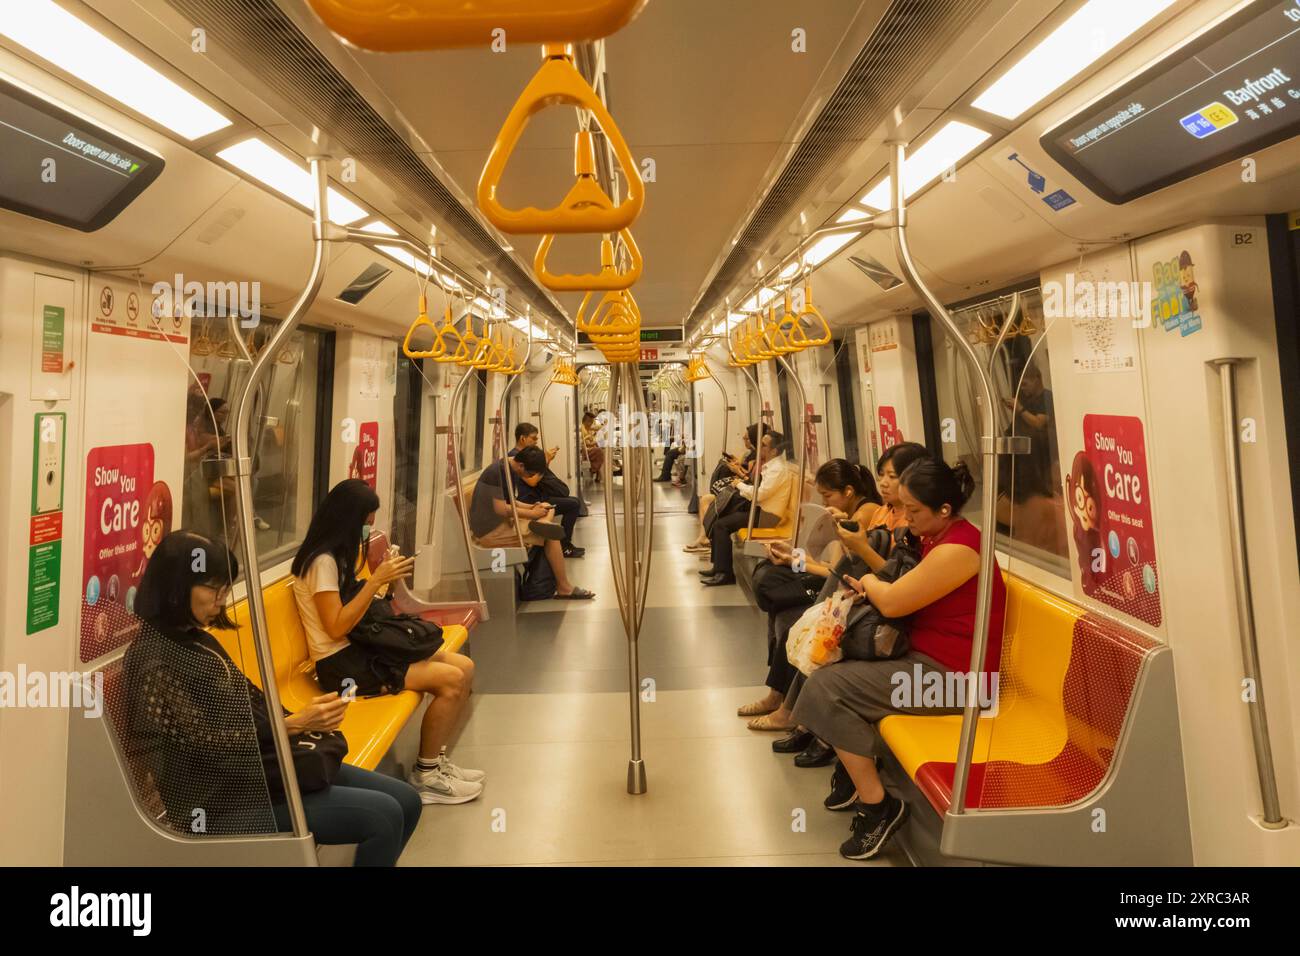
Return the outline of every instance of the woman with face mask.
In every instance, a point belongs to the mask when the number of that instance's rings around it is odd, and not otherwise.
[[[467,656],[440,650],[430,659],[409,665],[397,663],[372,649],[349,641],[349,637],[383,586],[409,576],[414,570],[414,557],[390,556],[363,582],[355,575],[380,502],[376,493],[361,479],[348,479],[333,487],[315,514],[292,566],[293,588],[319,683],[324,691],[355,691],[356,696],[373,696],[410,690],[433,695],[422,718],[419,757],[410,778],[425,804],[453,804],[471,801],[481,794],[485,773],[456,766],[445,753],[445,744],[467,701],[473,677],[473,663]]]

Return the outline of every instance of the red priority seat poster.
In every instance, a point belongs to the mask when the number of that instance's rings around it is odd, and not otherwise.
[[[82,661],[91,661],[130,641],[135,621],[131,614],[139,584],[148,561],[162,539],[172,528],[172,496],[166,483],[154,481],[154,449],[151,443],[94,448],[87,455],[84,553],[80,639]]]
[[[1084,449],[1076,454],[1066,481],[1066,507],[1070,517],[1083,593],[1151,625],[1159,625],[1162,620],[1157,562],[1152,524],[1151,491],[1148,477],[1142,421],[1134,416],[1086,415],[1083,421]]]

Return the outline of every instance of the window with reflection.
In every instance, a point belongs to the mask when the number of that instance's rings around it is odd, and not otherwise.
[[[1021,292],[1017,310],[1010,295],[953,310],[952,316],[991,374],[994,389],[996,434],[1018,439],[1024,453],[999,455],[996,517],[1000,548],[1052,571],[1068,577],[1068,549],[1054,402],[1040,292],[1034,289]],[[964,516],[978,525],[981,521],[982,461],[979,451],[981,421],[973,370],[940,324],[931,320],[934,340],[935,371],[944,457],[964,461],[980,485],[966,506]]]
[[[314,460],[317,432],[320,356],[324,333],[300,328],[278,349],[256,398],[252,419],[253,495],[259,563],[263,570],[290,557],[303,539],[314,507],[316,470]],[[224,542],[238,554],[241,536],[235,480],[230,463],[233,441],[233,404],[250,371],[224,317],[195,318],[189,358],[193,374],[186,398],[185,466],[182,505],[184,526]],[[253,330],[240,330],[254,359],[272,337],[277,323],[264,318]]]

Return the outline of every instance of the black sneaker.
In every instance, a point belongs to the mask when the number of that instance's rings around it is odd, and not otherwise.
[[[851,837],[840,846],[840,853],[845,859],[864,860],[874,857],[901,826],[908,816],[909,806],[903,801],[887,793],[882,803],[868,808],[860,805],[851,823]]]
[[[840,811],[852,809],[857,801],[857,792],[854,784],[842,762],[836,759],[833,774],[831,780],[831,791],[824,802],[825,809],[835,811]]]
[[[563,554],[565,558],[573,558],[575,559],[584,557],[585,553],[585,549],[570,544],[563,548]]]

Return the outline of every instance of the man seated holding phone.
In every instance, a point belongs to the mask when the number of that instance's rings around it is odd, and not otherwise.
[[[797,480],[793,470],[787,463],[784,456],[785,438],[779,433],[770,430],[760,441],[758,460],[760,466],[757,487],[736,477],[730,482],[743,499],[757,503],[754,527],[774,527],[781,522],[789,505],[791,484]],[[700,573],[706,587],[734,584],[736,580],[733,569],[733,550],[731,534],[749,525],[749,509],[745,508],[717,518],[712,527],[710,536],[712,567]]]
[[[550,519],[556,508],[548,502],[531,503],[515,501],[514,515],[519,519],[516,525],[507,491],[510,481],[509,474],[525,479],[542,475],[547,467],[546,456],[539,447],[529,446],[508,457],[494,462],[484,469],[475,486],[468,513],[468,521],[474,544],[486,549],[516,547],[522,542],[524,547],[542,546],[556,581],[556,598],[570,600],[594,598],[594,593],[573,585],[567,577],[562,541],[564,534],[563,527]]]
[[[558,446],[545,451],[545,467],[541,473],[530,475],[516,475],[513,487],[518,501],[532,504],[547,503],[553,506],[555,514],[563,529],[562,549],[565,558],[582,558],[586,550],[573,544],[573,535],[577,520],[581,512],[581,503],[578,498],[570,495],[568,485],[549,468],[558,452]],[[515,428],[516,446],[508,453],[509,457],[516,458],[520,452],[529,447],[540,448],[540,433],[538,427],[528,422],[519,422]]]

